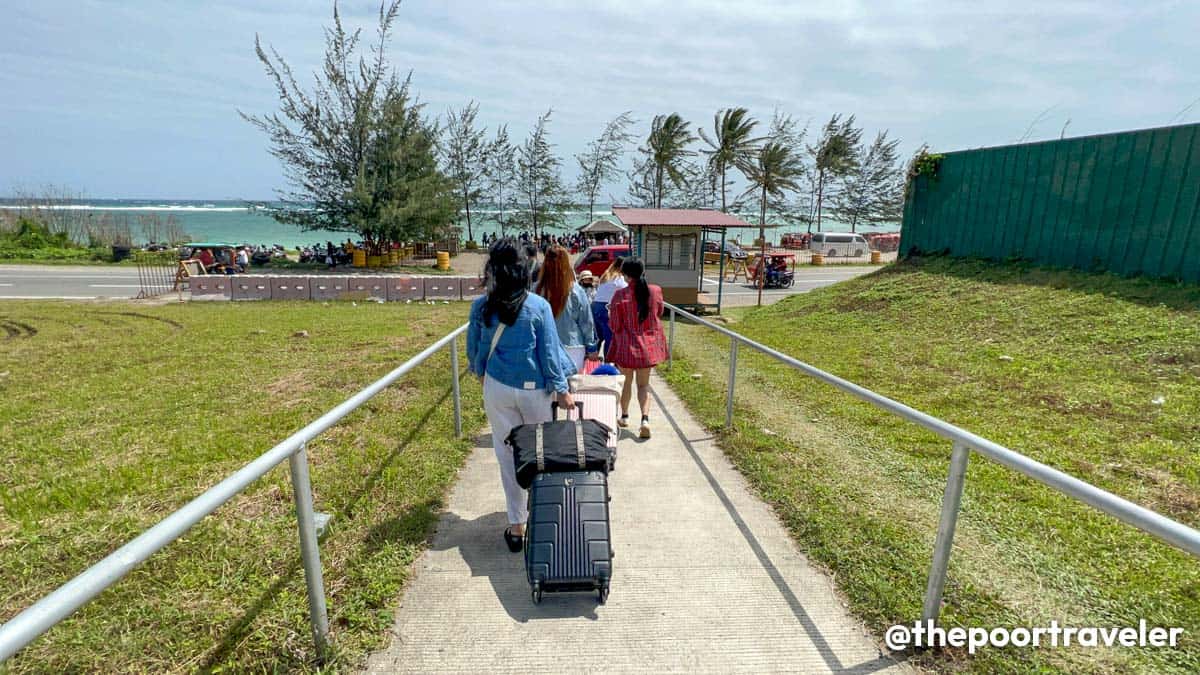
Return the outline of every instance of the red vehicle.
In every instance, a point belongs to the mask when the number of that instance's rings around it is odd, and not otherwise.
[[[616,257],[628,257],[632,254],[630,244],[618,244],[616,245],[602,245],[589,247],[581,254],[575,264],[574,269],[576,276],[585,270],[591,271],[593,275],[598,277],[605,271]]]

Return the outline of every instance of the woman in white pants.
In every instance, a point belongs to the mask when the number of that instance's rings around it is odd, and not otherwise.
[[[508,237],[497,240],[489,248],[489,257],[485,270],[487,293],[472,304],[467,335],[467,353],[471,372],[482,378],[484,405],[492,431],[494,449],[500,468],[502,486],[505,493],[509,526],[503,533],[509,551],[517,552],[522,549],[525,524],[528,517],[525,491],[517,484],[512,453],[505,440],[513,428],[520,425],[548,421],[551,416],[550,404],[553,399],[568,409],[575,406],[567,386],[564,354],[550,305],[546,300],[527,291],[532,263],[519,243]]]

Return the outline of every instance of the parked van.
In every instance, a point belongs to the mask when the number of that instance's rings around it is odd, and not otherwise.
[[[859,234],[851,233],[813,233],[810,245],[810,249],[815,253],[824,253],[827,257],[844,256],[860,257],[868,254],[870,247],[865,237]]]

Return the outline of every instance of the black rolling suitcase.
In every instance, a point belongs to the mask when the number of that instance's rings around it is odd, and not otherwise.
[[[608,596],[612,567],[607,475],[602,471],[540,472],[534,479],[528,493],[529,518],[526,528],[524,554],[527,574],[535,604],[540,602],[544,592],[597,591],[600,604],[604,604]]]

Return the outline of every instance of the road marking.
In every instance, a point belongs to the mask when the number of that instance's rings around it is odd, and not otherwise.
[[[9,283],[0,283],[0,287],[11,287],[15,284]]]
[[[97,299],[97,296],[12,296],[5,295],[0,296],[0,300],[30,300],[37,299],[41,300],[46,299],[83,300],[88,300]]]
[[[88,287],[93,288],[140,288],[140,284],[89,284]]]

